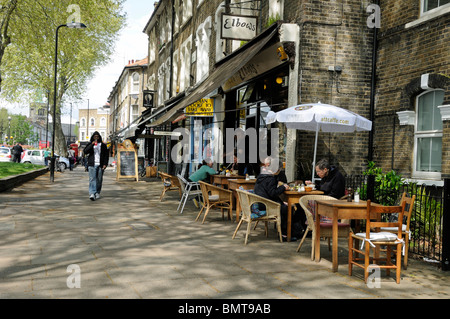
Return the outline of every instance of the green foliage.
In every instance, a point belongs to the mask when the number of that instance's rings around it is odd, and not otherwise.
[[[387,173],[383,173],[381,168],[375,166],[375,164],[373,161],[369,161],[367,165],[367,169],[363,174],[368,176],[370,175],[375,176],[375,185],[374,194],[376,202],[377,202],[383,205],[394,205],[397,203],[400,187],[404,184],[404,179],[393,170]],[[361,198],[367,199],[367,185],[364,185],[361,191]]]
[[[274,17],[275,16],[270,16],[265,26],[266,28],[270,26],[274,23],[280,20],[281,18],[279,14],[278,14]]]
[[[27,105],[34,101],[39,92],[50,92],[50,101],[54,100],[54,77],[56,30],[59,25],[75,22],[81,22],[87,25],[87,29],[80,29],[60,28],[58,34],[58,59],[55,127],[56,127],[55,146],[60,153],[65,153],[65,139],[60,125],[61,119],[61,112],[60,107],[65,99],[78,99],[86,90],[86,85],[99,67],[107,64],[114,51],[114,45],[120,31],[125,24],[125,16],[122,12],[123,0],[20,0],[10,20],[9,31],[11,38],[11,44],[6,48],[4,58],[1,65],[3,78],[1,96],[5,100],[9,102],[20,102]],[[49,113],[54,114],[52,108]]]

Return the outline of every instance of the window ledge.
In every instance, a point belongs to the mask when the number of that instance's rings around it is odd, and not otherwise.
[[[422,13],[420,18],[409,23],[405,24],[405,28],[407,29],[418,25],[440,16],[450,13],[450,5],[444,5],[444,6],[428,11],[430,12]]]

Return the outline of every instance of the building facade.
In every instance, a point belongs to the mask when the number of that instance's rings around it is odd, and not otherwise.
[[[79,108],[78,141],[83,142],[89,141],[92,135],[95,131],[99,132],[105,142],[109,141],[108,134],[110,128],[108,120],[109,118],[109,109],[105,108],[103,106],[96,108]]]
[[[219,164],[228,152],[227,144],[234,146],[245,139],[245,164],[251,164],[250,156],[260,153],[260,144],[253,148],[249,129],[253,129],[258,138],[279,146],[278,154],[285,163],[288,180],[307,179],[311,176],[314,147],[314,133],[300,130],[288,130],[281,124],[266,125],[265,118],[269,111],[278,111],[298,104],[321,102],[345,108],[372,120],[373,128],[370,132],[346,133],[319,133],[317,159],[326,158],[345,174],[360,174],[371,160],[386,170],[394,169],[407,178],[437,182],[449,174],[450,141],[445,133],[449,126],[446,112],[449,101],[449,40],[449,4],[444,1],[407,0],[377,4],[366,1],[315,1],[289,0],[243,1],[163,0],[158,3],[144,30],[149,39],[148,65],[145,89],[154,93],[154,106],[139,117],[137,127],[144,130],[147,144],[146,156],[153,158],[171,173],[175,172],[180,163],[191,163],[188,171],[195,171],[196,164],[210,156]],[[248,135],[242,140],[237,134],[230,139],[225,130],[241,128]],[[185,138],[190,142],[188,148],[176,149],[177,144]],[[273,141],[273,127],[280,130],[278,142]],[[187,129],[187,137],[179,134]],[[258,162],[252,169],[258,170]]]
[[[131,139],[142,147],[139,147],[141,154],[144,150],[144,140],[138,137],[139,133],[136,133],[138,121],[144,111],[144,93],[147,83],[147,72],[148,58],[138,60],[131,60],[124,68],[115,85],[112,90],[108,99],[108,104],[110,108],[109,127],[109,133],[110,139],[116,143],[121,142],[125,139]]]
[[[382,19],[378,35],[376,98],[374,151],[374,161],[387,171],[393,169],[403,176],[422,183],[435,184],[442,184],[442,179],[450,177],[450,127],[448,110],[450,106],[450,3],[446,1],[409,1],[403,0],[384,4],[381,8]]]

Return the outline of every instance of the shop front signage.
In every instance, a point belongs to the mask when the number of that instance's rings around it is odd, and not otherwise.
[[[198,101],[190,105],[185,108],[184,112],[186,116],[207,117],[212,117],[214,109],[213,108],[213,99],[207,98]]]
[[[281,65],[284,61],[280,60],[277,54],[277,50],[281,44],[279,43],[275,43],[259,53],[254,57],[237,72],[228,79],[222,86],[223,90],[227,92],[236,86],[244,82],[249,81],[254,78]]]
[[[226,14],[222,14],[221,29],[221,39],[244,40],[250,40],[257,35],[257,25],[258,19],[254,16],[234,15]]]

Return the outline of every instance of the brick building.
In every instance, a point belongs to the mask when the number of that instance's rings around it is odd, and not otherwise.
[[[444,114],[446,109],[450,108],[450,4],[440,1],[431,2],[402,0],[381,5],[381,27],[378,33],[378,54],[377,67],[374,151],[374,161],[386,171],[394,169],[405,177],[432,184],[438,184],[444,178],[450,177],[450,133],[449,116]]]
[[[149,36],[149,50],[146,89],[154,93],[154,107],[140,117],[137,126],[147,137],[147,156],[167,164],[169,172],[174,173],[172,150],[175,143],[170,133],[178,128],[186,128],[191,132],[190,161],[195,163],[214,153],[211,148],[225,149],[226,137],[205,133],[208,129],[224,131],[228,128],[256,129],[265,128],[265,116],[269,110],[276,111],[298,104],[320,102],[341,106],[373,120],[373,131],[350,134],[319,133],[317,158],[327,158],[347,174],[359,174],[364,170],[368,160],[373,160],[384,169],[396,169],[407,177],[425,178],[437,181],[450,172],[450,166],[445,159],[450,153],[450,142],[445,133],[450,125],[444,120],[441,128],[417,132],[416,125],[402,125],[414,122],[411,116],[405,123],[404,117],[419,113],[416,108],[432,99],[436,104],[449,104],[448,77],[449,4],[442,1],[427,2],[422,0],[410,1],[383,2],[378,6],[366,1],[313,1],[291,0],[244,1],[224,0],[161,0],[156,7],[143,31]],[[289,180],[310,178],[314,144],[314,133],[286,130],[282,124],[276,124],[282,131],[279,142],[281,159],[286,162],[286,173]],[[436,141],[442,139],[442,159],[437,166],[423,161],[427,150],[432,159],[439,151]],[[212,112],[184,112],[193,105],[201,105],[196,109],[207,109]],[[236,33],[227,33],[237,25],[242,26],[244,22],[247,27]],[[441,172],[417,171],[416,167],[424,168],[428,163],[428,170],[439,168]],[[233,23],[233,28],[226,28],[225,23]],[[281,50],[286,52],[287,59],[282,58]],[[247,155],[252,152],[247,146]]]

